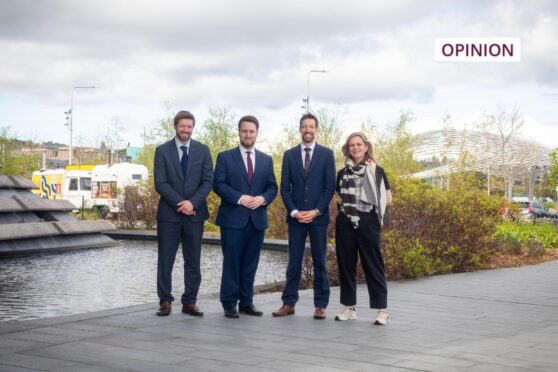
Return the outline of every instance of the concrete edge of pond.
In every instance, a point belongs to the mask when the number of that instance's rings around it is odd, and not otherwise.
[[[157,233],[153,230],[111,230],[109,231],[103,231],[104,234],[114,239],[125,240],[144,240],[157,241]],[[270,239],[265,239],[264,242],[263,249],[286,252],[288,251],[288,240]],[[216,245],[220,245],[221,243],[219,234],[215,233],[206,233],[203,237],[202,244]]]
[[[80,234],[68,236],[51,236],[38,240],[34,238],[13,240],[0,241],[0,258],[7,258],[47,253],[61,253],[79,250],[113,247],[120,243],[101,233],[95,234]]]
[[[5,322],[0,322],[0,335],[49,326],[55,326],[63,324],[118,315],[153,310],[154,314],[158,306],[158,302],[151,302],[149,303],[120,307],[77,314],[22,320],[18,320]],[[280,291],[284,287],[285,281],[255,286],[254,289],[255,294],[271,293]],[[198,296],[198,301],[207,300],[212,300],[219,301],[219,293],[213,293],[203,294]],[[179,311],[179,307],[176,307],[175,311]]]
[[[113,247],[119,244],[117,240],[132,240],[157,241],[157,236],[156,231],[148,230],[110,230],[101,232],[92,242],[90,234],[75,235],[73,239],[83,239],[88,236],[89,241],[85,240],[78,244],[70,245],[66,244],[55,237],[50,237],[39,245],[35,244],[32,249],[19,247],[22,244],[18,244],[12,240],[0,243],[0,258],[21,256],[33,254],[50,253],[60,253],[77,250],[81,250],[95,248],[102,248]],[[288,252],[288,241],[276,239],[265,239],[263,249],[273,251]],[[209,245],[221,245],[219,234],[204,234],[202,242]],[[23,243],[27,240],[23,239],[18,242]],[[109,238],[115,239],[112,242]]]

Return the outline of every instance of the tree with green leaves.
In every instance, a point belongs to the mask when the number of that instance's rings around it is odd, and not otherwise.
[[[223,108],[211,109],[209,111],[209,118],[205,120],[201,126],[194,131],[194,135],[195,139],[207,145],[210,150],[214,164],[215,164],[218,153],[227,150],[236,146],[238,141],[236,115],[227,107]]]
[[[550,152],[549,157],[550,157],[549,172],[544,175],[543,182],[543,196],[548,196],[554,199],[558,199],[556,188],[558,187],[558,147]]]
[[[159,126],[148,131],[144,129],[142,136],[143,142],[144,144],[142,149],[138,154],[138,163],[146,166],[149,170],[149,174],[153,174],[154,158],[156,147],[161,144],[173,138],[175,133],[173,122],[173,115],[170,110],[170,108],[167,104],[165,115],[159,122]]]
[[[391,174],[397,176],[408,176],[420,170],[420,165],[413,157],[414,136],[407,129],[408,123],[413,120],[413,115],[411,111],[401,111],[399,119],[390,125],[386,134],[380,135],[376,142],[376,146],[374,151],[379,163]]]
[[[30,179],[33,171],[40,169],[41,165],[41,156],[34,152],[25,151],[36,146],[32,141],[22,141],[13,133],[10,127],[0,127],[0,174],[5,174],[18,176],[22,176]]]

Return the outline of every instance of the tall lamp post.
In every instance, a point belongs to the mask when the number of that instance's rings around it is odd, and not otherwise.
[[[327,73],[330,71],[324,70],[311,70],[308,72],[307,85],[307,98],[302,100],[305,102],[305,108],[307,113],[311,112],[310,111],[310,77],[312,73]]]
[[[73,110],[74,94],[75,90],[80,89],[94,89],[99,87],[93,86],[76,86],[72,88],[71,99],[71,105],[69,111],[65,112],[66,116],[67,123],[65,124],[67,125],[70,132],[69,158],[69,165],[72,165],[73,140]]]

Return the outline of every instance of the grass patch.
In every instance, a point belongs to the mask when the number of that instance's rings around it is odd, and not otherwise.
[[[502,239],[507,239],[510,237],[518,241],[523,244],[526,244],[531,241],[535,241],[541,243],[546,248],[558,248],[558,227],[551,224],[534,224],[512,223],[505,223],[498,226],[495,235],[495,239],[499,240]]]

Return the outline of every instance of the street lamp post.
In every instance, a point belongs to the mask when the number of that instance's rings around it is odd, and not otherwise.
[[[306,108],[306,112],[309,113],[310,111],[310,77],[311,73],[327,73],[330,71],[324,70],[311,70],[308,72],[307,85],[307,95],[306,99],[302,99],[305,103]]]
[[[99,87],[93,86],[76,86],[72,88],[71,99],[71,105],[69,111],[65,112],[66,116],[67,123],[65,124],[67,125],[70,132],[69,158],[69,165],[72,165],[73,140],[73,111],[74,93],[76,89],[94,89]]]

